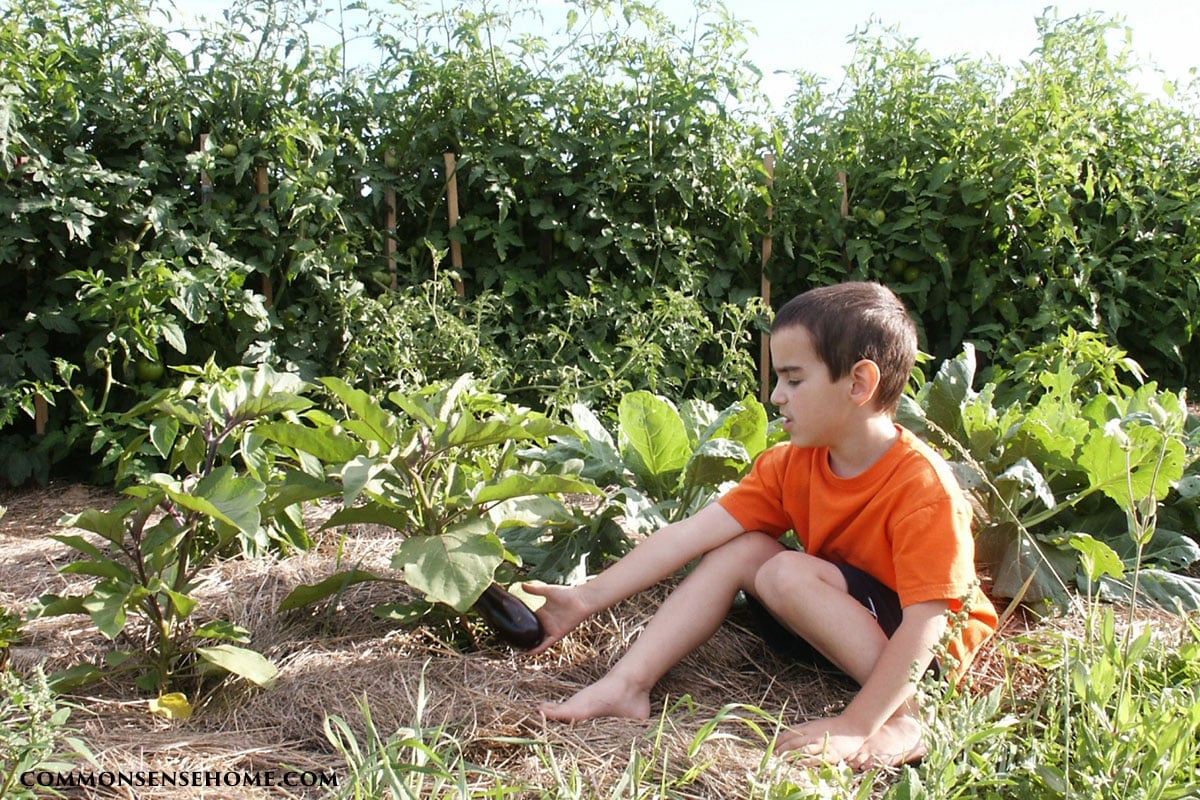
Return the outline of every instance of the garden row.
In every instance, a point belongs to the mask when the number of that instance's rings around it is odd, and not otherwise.
[[[755,335],[771,304],[761,299],[764,268],[775,303],[813,284],[867,277],[885,281],[903,295],[921,320],[925,349],[940,363],[972,341],[986,371],[1069,330],[1101,332],[1169,387],[1194,381],[1200,361],[1197,339],[1200,152],[1194,96],[1181,92],[1171,104],[1144,97],[1126,79],[1132,56],[1109,46],[1113,26],[1097,16],[1040,20],[1041,47],[1018,69],[965,59],[936,61],[890,30],[860,33],[846,83],[833,92],[802,74],[785,109],[767,110],[739,23],[717,10],[698,9],[694,27],[681,29],[643,5],[578,0],[553,39],[521,35],[526,19],[467,2],[444,9],[334,11],[297,0],[234,4],[221,22],[179,28],[153,0],[36,0],[7,7],[0,35],[0,295],[0,479],[14,485],[72,467],[89,479],[107,480],[123,445],[122,416],[187,365],[267,365],[311,379],[330,374],[378,395],[472,372],[494,389],[535,408],[559,411],[580,400],[610,419],[623,395],[637,388],[726,405],[755,390]],[[446,152],[456,155],[457,225],[448,223]],[[323,25],[336,31],[334,47],[309,39]]]
[[[196,692],[206,678],[231,672],[267,685],[275,669],[247,645],[247,631],[205,613],[194,594],[207,569],[223,558],[306,551],[314,543],[302,512],[305,504],[330,497],[336,509],[325,528],[366,523],[391,527],[405,536],[391,563],[397,573],[378,575],[354,566],[292,591],[278,611],[327,602],[361,581],[404,581],[424,599],[376,608],[376,614],[406,624],[459,624],[491,583],[533,577],[552,582],[578,582],[626,549],[628,532],[650,532],[697,510],[746,473],[757,454],[785,437],[753,396],[720,410],[705,401],[673,402],[642,390],[623,395],[612,426],[581,404],[570,407],[569,422],[559,422],[488,391],[468,376],[378,398],[333,376],[313,385],[266,366],[221,371],[211,365],[134,409],[126,421],[132,437],[118,462],[128,498],[110,510],[88,510],[67,521],[102,538],[65,534],[54,537],[79,552],[61,571],[97,578],[85,594],[41,597],[32,615],[86,614],[118,647],[100,663],[81,663],[54,678],[64,687],[109,673],[132,673],[144,690]],[[978,554],[996,596],[1066,607],[1077,588],[1092,596],[1194,611],[1200,608],[1200,581],[1182,572],[1200,559],[1200,426],[1178,394],[1154,386],[1127,387],[1124,354],[1078,334],[1023,355],[1020,368],[981,386],[970,346],[904,400],[900,418],[944,450],[978,510]]]

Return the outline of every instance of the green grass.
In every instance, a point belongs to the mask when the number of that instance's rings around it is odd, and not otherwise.
[[[628,756],[611,764],[603,781],[587,775],[561,745],[538,739],[504,739],[504,747],[537,761],[537,778],[517,777],[472,764],[465,755],[481,746],[441,726],[427,726],[423,686],[412,723],[386,735],[374,728],[366,701],[361,704],[367,734],[356,734],[343,718],[328,717],[325,734],[347,762],[341,797],[365,800],[376,798],[535,798],[539,800],[597,800],[705,797],[710,771],[735,768],[703,755],[703,746],[719,738],[737,737],[762,750],[761,762],[741,777],[741,797],[757,800],[902,800],[1100,798],[1161,800],[1200,797],[1200,624],[1181,618],[1177,627],[1130,624],[1108,607],[1094,604],[1080,623],[1042,628],[998,644],[1011,668],[1009,677],[986,691],[922,688],[936,713],[928,734],[930,754],[917,766],[858,774],[834,766],[797,772],[771,753],[781,719],[753,706],[730,705],[700,725],[683,751],[667,742],[678,734],[677,720],[695,713],[687,698],[670,705],[641,741],[632,742]]]

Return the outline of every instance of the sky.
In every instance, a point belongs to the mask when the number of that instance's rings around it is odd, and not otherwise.
[[[1200,63],[1196,41],[1200,34],[1200,3],[1195,0],[1143,0],[1118,2],[1063,0],[1053,4],[1044,0],[836,0],[817,3],[782,0],[738,0],[730,5],[737,17],[748,20],[757,32],[751,40],[751,59],[764,73],[764,87],[773,99],[790,89],[790,79],[771,74],[779,70],[805,69],[838,83],[842,68],[851,60],[853,49],[847,38],[873,17],[888,26],[896,26],[902,35],[917,39],[919,45],[937,59],[957,55],[981,56],[989,54],[1012,66],[1029,56],[1038,44],[1036,19],[1052,8],[1061,19],[1095,10],[1132,28],[1132,49],[1139,59],[1154,62],[1162,74],[1146,69],[1138,80],[1144,90],[1159,92],[1164,78],[1187,80]],[[691,0],[659,0],[658,6],[672,16],[686,18],[692,5]]]
[[[1159,95],[1164,79],[1178,79],[1185,84],[1200,66],[1200,49],[1195,46],[1200,33],[1200,2],[1194,0],[1034,0],[766,0],[727,0],[726,7],[748,24],[749,59],[764,73],[763,88],[774,105],[781,108],[794,83],[785,73],[799,69],[824,77],[834,86],[839,84],[843,67],[852,60],[853,49],[847,38],[873,19],[886,26],[895,26],[901,35],[917,39],[917,45],[938,59],[959,55],[995,57],[1012,66],[1029,56],[1038,43],[1035,18],[1049,12],[1063,18],[1096,10],[1132,29],[1132,48],[1139,60],[1151,63],[1158,70],[1146,69],[1135,77],[1143,90]],[[522,0],[517,7],[535,7],[551,30],[561,28],[567,6],[562,0]],[[694,0],[648,0],[681,25],[695,17]],[[229,0],[176,0],[177,9],[186,16],[202,15],[217,16]],[[385,6],[387,0],[368,0]]]

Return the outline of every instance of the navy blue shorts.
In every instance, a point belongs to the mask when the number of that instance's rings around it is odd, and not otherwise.
[[[755,630],[773,652],[784,657],[823,668],[839,671],[837,667],[805,640],[784,626],[755,598],[747,594],[747,607],[751,615]],[[861,569],[848,565],[835,563],[845,579],[850,594],[870,612],[889,639],[902,622],[902,609],[897,593]]]

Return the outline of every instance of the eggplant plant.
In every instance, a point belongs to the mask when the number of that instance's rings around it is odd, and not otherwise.
[[[105,665],[81,664],[53,677],[60,687],[80,684],[117,672],[136,672],[138,686],[163,693],[180,679],[235,674],[265,687],[273,683],[277,670],[264,656],[244,646],[249,640],[248,632],[227,620],[201,617],[200,601],[193,595],[203,571],[219,559],[271,549],[293,551],[310,545],[301,515],[302,503],[337,492],[336,486],[324,478],[319,464],[297,449],[268,441],[256,429],[271,418],[294,417],[309,411],[313,403],[302,395],[311,387],[292,375],[277,373],[267,366],[221,371],[211,364],[174,388],[163,391],[130,412],[129,417],[149,418],[147,430],[126,452],[152,451],[165,461],[166,469],[125,490],[126,498],[110,510],[90,509],[64,518],[61,523],[99,536],[61,534],[53,536],[82,556],[60,568],[60,573],[93,576],[99,579],[86,594],[41,597],[36,615],[87,614],[105,637],[122,643],[106,656]]]
[[[566,427],[537,412],[510,404],[503,397],[482,391],[469,374],[451,382],[436,383],[408,393],[393,391],[385,403],[335,377],[321,381],[346,410],[343,419],[325,418],[316,427],[299,422],[280,422],[264,430],[265,435],[290,446],[308,447],[313,454],[327,461],[336,455],[342,462],[328,467],[341,484],[343,507],[328,520],[326,528],[355,523],[381,524],[403,532],[406,537],[392,559],[392,567],[403,571],[403,581],[424,594],[424,600],[411,604],[389,604],[376,609],[378,615],[407,620],[416,619],[438,605],[466,615],[495,582],[501,566],[520,567],[520,558],[505,546],[502,529],[576,520],[576,515],[561,498],[563,494],[597,494],[596,484],[566,470],[550,470],[519,455],[523,448],[569,432]],[[350,583],[382,578],[354,567],[315,584],[298,586],[281,604],[281,610],[302,607],[332,597]]]

